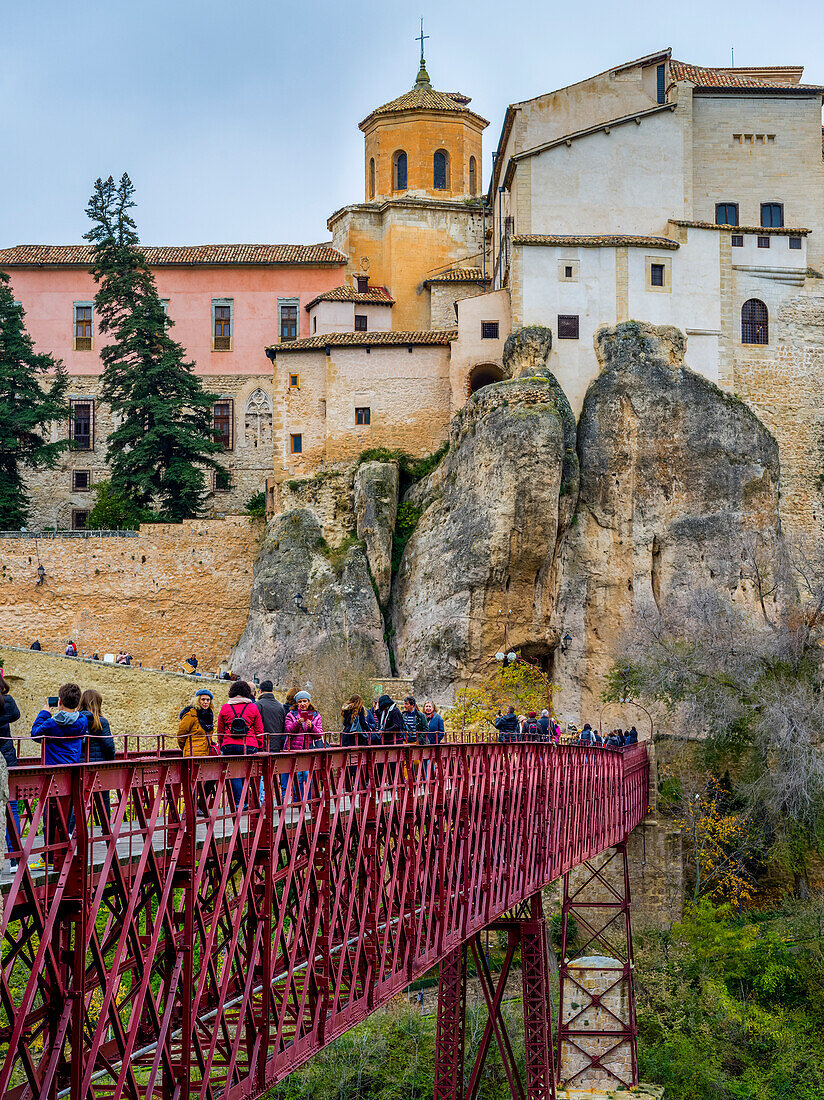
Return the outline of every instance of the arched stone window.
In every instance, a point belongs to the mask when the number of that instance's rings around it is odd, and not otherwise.
[[[407,190],[407,155],[404,151],[400,150],[393,155],[393,190]]]
[[[449,189],[449,160],[448,153],[444,150],[439,150],[434,154],[433,163],[433,177],[434,189],[445,190]]]
[[[746,344],[765,345],[769,343],[768,312],[765,302],[754,298],[744,302],[741,313],[741,343]]]
[[[473,155],[469,161],[469,188],[470,194],[474,196],[477,192],[476,169],[476,159]]]
[[[500,366],[493,364],[488,363],[477,365],[471,370],[467,382],[467,386],[469,395],[473,394],[486,386],[502,381],[504,377],[504,373]]]
[[[369,181],[369,198],[372,199],[375,197],[376,183],[375,158],[370,158],[370,166],[369,170],[370,174]]]
[[[258,387],[249,397],[246,403],[245,414],[245,435],[247,444],[256,448],[266,445],[271,444],[273,419],[271,402],[265,392]]]

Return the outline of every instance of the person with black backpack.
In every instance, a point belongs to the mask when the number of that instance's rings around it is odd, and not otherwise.
[[[256,754],[264,743],[265,734],[261,714],[253,698],[252,689],[246,681],[239,680],[232,683],[228,691],[229,701],[220,708],[216,728],[216,737],[222,756],[240,756]],[[239,806],[243,785],[242,777],[230,780],[235,808]]]
[[[537,741],[542,740],[542,731],[536,711],[531,711],[528,715],[522,731],[522,739],[528,741]]]

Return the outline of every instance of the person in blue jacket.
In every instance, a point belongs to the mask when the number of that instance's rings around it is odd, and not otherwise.
[[[59,688],[57,709],[54,716],[49,705],[39,712],[32,727],[31,736],[36,739],[45,738],[44,762],[46,766],[58,766],[77,763],[81,761],[83,740],[88,731],[87,720],[80,711],[81,690],[77,684],[69,683]],[[49,847],[55,843],[58,816],[55,798],[49,797],[46,809],[46,834]],[[34,869],[39,869],[42,865],[39,860],[34,864],[29,865]],[[73,817],[70,813],[68,828],[72,831]]]
[[[424,705],[424,714],[428,722],[428,744],[435,744],[439,743],[443,740],[445,733],[445,729],[443,719],[432,701],[427,701]]]
[[[31,736],[36,739],[45,738],[45,756],[44,761],[47,766],[62,765],[80,762],[83,739],[88,731],[88,721],[80,711],[81,690],[77,684],[69,683],[62,686],[58,692],[58,705],[54,715],[48,706],[39,712],[32,727]]]

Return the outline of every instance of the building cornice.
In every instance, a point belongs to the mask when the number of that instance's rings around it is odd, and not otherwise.
[[[390,198],[374,202],[348,204],[334,211],[327,220],[327,228],[331,229],[346,214],[364,213],[382,215],[388,211],[395,209],[433,210],[480,215],[482,211],[482,197],[478,195],[477,200],[416,198]]]
[[[813,231],[807,228],[783,227],[733,226],[702,221],[695,221],[675,219],[669,219],[669,224],[681,227],[704,229],[718,231],[726,231],[732,234],[753,234],[761,236],[775,235],[780,236],[807,236]]]
[[[512,241],[514,245],[553,247],[586,247],[590,248],[615,247],[655,248],[673,251],[680,249],[679,242],[668,237],[616,234],[584,235],[550,235],[530,234],[513,236]]]

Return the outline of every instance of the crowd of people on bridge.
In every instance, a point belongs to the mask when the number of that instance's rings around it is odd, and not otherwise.
[[[514,706],[510,705],[505,713],[498,711],[493,723],[498,732],[498,739],[503,743],[512,743],[520,741],[531,741],[588,745],[615,748],[620,748],[638,743],[638,732],[634,725],[626,731],[616,727],[603,735],[588,722],[579,730],[575,723],[569,722],[564,733],[558,722],[552,718],[548,709],[543,709],[539,717],[536,711],[518,715]]]

